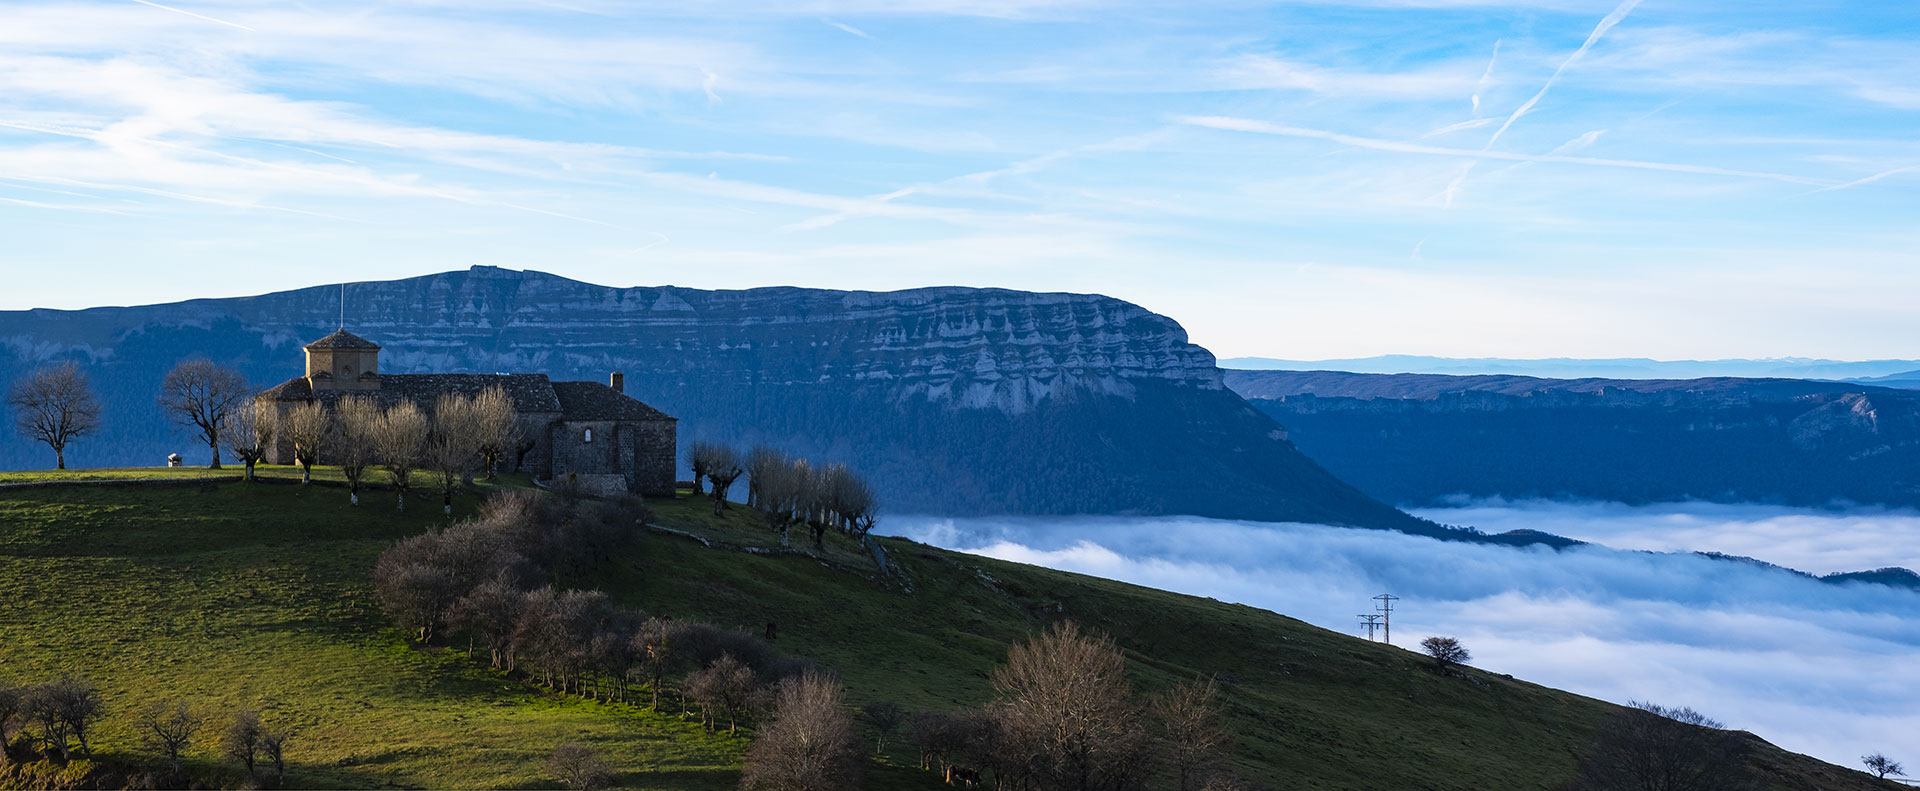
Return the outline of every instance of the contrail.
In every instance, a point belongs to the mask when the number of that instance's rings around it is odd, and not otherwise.
[[[1490,82],[1497,59],[1501,44],[1501,40],[1496,40],[1488,65],[1476,85],[1475,91],[1471,97],[1472,111],[1477,114],[1481,103],[1481,96]]]
[[[242,25],[208,16],[146,0],[131,0],[134,2],[159,9],[176,13],[214,23],[252,32],[257,32],[255,29]]]
[[[1914,171],[1920,171],[1920,166],[1906,166],[1885,171],[1849,182],[1814,190],[1807,194],[1847,189],[1878,181],[1891,176]]]
[[[1601,37],[1608,29],[1621,22],[1642,0],[1625,0],[1600,22],[1582,45],[1561,64],[1537,93],[1512,113],[1509,117],[1487,142],[1485,148],[1490,149],[1515,121],[1528,112],[1542,99],[1564,71],[1583,56]]]

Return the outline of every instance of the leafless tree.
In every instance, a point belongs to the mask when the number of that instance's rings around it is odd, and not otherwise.
[[[76,362],[71,361],[41,368],[14,382],[7,401],[14,411],[15,423],[24,436],[47,445],[56,453],[56,469],[66,469],[64,451],[70,441],[95,431],[100,425],[100,407],[84,372]]]
[[[295,460],[302,468],[302,484],[311,483],[311,468],[317,463],[319,454],[331,438],[333,422],[324,405],[315,400],[294,405],[289,408],[281,428],[293,449]]]
[[[659,708],[660,694],[667,678],[683,661],[684,655],[681,649],[679,636],[680,630],[675,622],[652,617],[640,625],[632,638],[636,659],[634,671],[642,676],[647,684],[651,695],[650,708],[657,712]]]
[[[559,746],[551,753],[547,764],[548,770],[558,778],[566,788],[576,791],[595,791],[609,787],[614,779],[614,769],[598,756],[594,750],[580,743],[567,743]]]
[[[348,485],[351,504],[357,506],[359,502],[358,494],[364,483],[366,472],[378,459],[380,428],[383,416],[377,403],[367,396],[352,395],[337,401],[331,423],[333,454]]]
[[[1670,708],[1650,703],[1634,702],[1603,724],[1597,745],[1581,766],[1581,775],[1574,787],[1583,791],[1609,791],[1628,788],[1637,791],[1746,791],[1762,788],[1746,767],[1747,745],[1736,735],[1724,730],[1724,725],[1690,708]]]
[[[0,766],[10,761],[6,748],[12,744],[19,719],[23,714],[24,694],[26,690],[0,682]]]
[[[234,410],[229,420],[225,435],[227,446],[245,465],[245,480],[254,481],[256,465],[262,461],[277,439],[279,414],[277,405],[267,401],[255,400],[241,405]]]
[[[991,710],[1001,738],[1012,752],[1031,757],[1031,775],[1040,788],[1085,791],[1117,791],[1137,788],[1146,780],[1149,738],[1126,676],[1124,659],[1110,639],[1087,634],[1071,623],[1062,623],[1010,651],[1008,663],[995,671],[990,682],[997,695]]]
[[[859,720],[874,731],[876,740],[875,753],[884,754],[887,739],[899,731],[907,720],[907,711],[896,703],[882,701],[868,704],[860,709]]]
[[[422,464],[429,427],[428,417],[412,400],[402,400],[386,408],[375,428],[375,445],[379,459],[386,469],[397,494],[397,507],[401,512],[405,510],[407,496],[412,487],[412,474]]]
[[[844,703],[844,691],[838,682],[815,671],[783,682],[776,691],[772,713],[747,753],[741,787],[750,791],[837,791],[859,787],[863,753]]]
[[[262,728],[259,744],[260,757],[273,764],[274,775],[277,780],[283,780],[285,775],[285,747],[289,735],[283,730],[267,728]]]
[[[44,749],[58,750],[63,760],[70,760],[72,742],[77,741],[83,757],[91,757],[88,735],[105,711],[103,701],[91,684],[69,676],[31,687],[26,691],[22,707],[27,719],[37,726],[39,739]]]
[[[511,396],[500,386],[492,386],[477,394],[473,400],[473,413],[476,420],[475,434],[487,481],[494,481],[500,462],[521,443],[520,419]]]
[[[692,488],[694,495],[704,494],[703,481],[710,471],[713,460],[713,455],[717,447],[714,443],[703,441],[694,441],[689,444],[686,450],[686,456],[688,464],[693,474],[692,481]]]
[[[832,465],[821,467],[810,467],[803,476],[804,486],[800,508],[804,522],[808,525],[816,551],[824,551],[824,537],[828,529],[840,524],[837,497],[840,480],[848,476],[844,465]]]
[[[1890,775],[1898,777],[1905,776],[1904,769],[1901,764],[1880,753],[1874,753],[1862,757],[1862,761],[1869,771],[1875,773],[1878,778],[1884,779]]]
[[[252,394],[251,388],[239,372],[204,359],[193,359],[178,364],[163,378],[160,404],[181,424],[197,430],[210,449],[212,456],[210,468],[221,469],[220,445],[229,420],[236,410],[245,405]]]
[[[246,770],[249,777],[254,777],[256,764],[262,753],[262,744],[266,731],[259,718],[258,712],[251,709],[243,709],[236,712],[232,721],[222,735],[221,744],[222,752],[228,757],[240,762]]]
[[[833,490],[832,499],[843,529],[858,539],[864,539],[873,527],[877,508],[877,500],[871,487],[864,478],[849,471],[844,467],[837,467],[838,473],[830,480]]]
[[[724,445],[713,445],[709,451],[707,476],[712,483],[712,495],[715,517],[721,516],[726,505],[730,487],[745,472],[739,453],[730,446]]]
[[[750,480],[750,486],[758,488],[759,508],[769,528],[778,534],[782,548],[789,546],[789,530],[803,518],[812,470],[806,461],[800,460],[766,469]]]
[[[746,471],[748,478],[748,506],[756,508],[764,508],[761,498],[764,479],[789,466],[791,462],[784,453],[761,444],[753,448],[749,453],[746,460]]]
[[[436,400],[424,452],[425,465],[434,473],[435,488],[443,499],[443,514],[452,516],[452,499],[461,489],[475,462],[479,459],[481,421],[473,399],[452,393],[443,393]]]
[[[737,721],[755,687],[756,679],[752,669],[728,653],[703,669],[690,674],[685,681],[686,696],[702,707],[704,723],[709,730],[716,730],[719,716],[725,716],[729,722],[729,733],[737,733]]]
[[[1192,682],[1177,684],[1155,700],[1150,709],[1162,728],[1169,758],[1177,780],[1176,791],[1199,791],[1218,768],[1231,744],[1231,733],[1223,726],[1216,682],[1210,678],[1203,682]]]
[[[206,716],[196,709],[185,699],[171,701],[155,700],[140,713],[137,720],[138,728],[149,746],[167,757],[175,775],[181,771],[181,754],[191,743],[194,736],[206,723]]]
[[[1471,654],[1455,637],[1429,636],[1421,641],[1422,650],[1435,661],[1436,669],[1444,670],[1453,665],[1471,662]]]
[[[509,572],[502,570],[492,579],[473,588],[454,604],[452,619],[473,636],[477,636],[489,651],[491,668],[502,668],[510,640],[525,604],[525,592],[513,581]]]

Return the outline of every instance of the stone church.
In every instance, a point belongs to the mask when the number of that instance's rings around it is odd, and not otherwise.
[[[544,374],[380,374],[378,363],[380,346],[343,329],[304,346],[306,374],[261,393],[257,398],[277,402],[282,413],[293,404],[317,400],[330,406],[347,395],[365,395],[386,406],[408,398],[428,410],[442,392],[472,396],[496,385],[511,397],[520,418],[523,444],[503,462],[504,471],[522,471],[543,482],[572,477],[589,490],[606,493],[625,491],[648,495],[672,496],[676,477],[676,419],[624,394],[622,373],[611,373],[609,384],[583,381],[553,382]],[[282,437],[265,459],[269,464],[293,463],[292,444]],[[329,461],[323,446],[321,462]]]

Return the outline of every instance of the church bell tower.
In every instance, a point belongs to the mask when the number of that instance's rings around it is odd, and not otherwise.
[[[379,345],[341,329],[304,347],[306,362],[306,376],[313,391],[370,391],[379,389],[378,361]]]

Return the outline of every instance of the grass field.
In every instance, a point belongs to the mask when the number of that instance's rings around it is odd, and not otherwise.
[[[587,741],[617,766],[626,788],[717,789],[735,787],[745,740],[705,733],[688,720],[552,695],[485,670],[458,651],[413,649],[374,606],[367,577],[374,559],[394,539],[446,523],[429,496],[402,515],[382,491],[352,509],[338,487],[222,483],[211,485],[0,488],[0,677],[18,683],[79,672],[103,689],[110,712],[95,744],[110,760],[151,762],[130,731],[131,712],[153,698],[183,696],[221,708],[257,706],[269,722],[292,728],[290,785],[304,787],[558,787],[542,766],[546,752],[564,741]],[[1412,653],[1327,631],[1258,609],[884,540],[913,583],[911,594],[879,578],[864,550],[834,535],[823,557],[739,552],[776,543],[743,506],[715,518],[706,500],[651,500],[660,525],[714,542],[651,531],[577,587],[602,587],[626,606],[654,614],[754,629],[777,623],[779,650],[812,658],[842,674],[854,704],[887,699],[913,708],[954,708],[987,700],[987,676],[1013,643],[1063,617],[1108,632],[1126,649],[1140,686],[1151,689],[1203,674],[1219,676],[1240,738],[1235,761],[1249,777],[1286,789],[1548,789],[1567,781],[1609,704],[1494,675],[1441,676]],[[1786,788],[1883,788],[1863,775],[1764,749],[1758,758]],[[870,773],[869,789],[939,788],[901,749]],[[488,487],[459,500],[455,516],[469,513]]]

